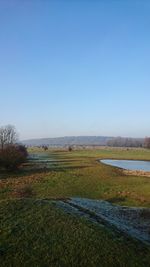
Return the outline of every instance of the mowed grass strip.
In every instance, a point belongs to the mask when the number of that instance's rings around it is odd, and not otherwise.
[[[1,267],[12,266],[18,267],[23,266],[36,266],[63,267],[67,266],[78,267],[95,267],[99,266],[108,267],[112,266],[116,267],[142,267],[149,266],[150,258],[150,249],[133,240],[120,235],[115,236],[112,232],[104,227],[99,227],[84,220],[64,213],[53,204],[38,200],[22,199],[23,200],[2,201],[0,205],[1,223],[0,255],[1,259]]]

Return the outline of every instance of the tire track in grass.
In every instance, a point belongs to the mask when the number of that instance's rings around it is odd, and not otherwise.
[[[58,207],[62,208],[67,213],[82,217],[93,223],[97,224],[104,227],[110,228],[116,233],[122,233],[126,238],[130,236],[135,239],[137,239],[149,245],[150,245],[150,209],[146,208],[134,208],[124,207],[113,205],[107,201],[99,200],[94,200],[82,198],[70,198],[70,199],[55,201]]]

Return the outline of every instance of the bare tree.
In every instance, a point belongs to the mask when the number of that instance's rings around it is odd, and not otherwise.
[[[144,141],[144,147],[150,149],[150,137],[146,137]]]
[[[8,126],[4,126],[0,127],[0,144],[2,151],[4,147],[4,146],[9,144],[13,144],[17,141],[18,137],[18,135],[14,126],[12,125],[6,125]]]

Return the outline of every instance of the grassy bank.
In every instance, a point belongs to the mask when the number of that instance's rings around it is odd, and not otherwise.
[[[149,266],[150,250],[136,242],[126,238],[120,235],[114,236],[112,232],[105,228],[97,227],[83,220],[63,213],[52,204],[40,201],[28,200],[19,200],[15,201],[8,201],[1,203],[0,207],[1,215],[2,215],[1,222],[2,229],[0,242],[1,264],[2,267],[11,266],[42,266],[57,267],[61,266],[84,267],[101,266],[106,267],[110,266],[119,267],[127,266],[130,267],[137,266],[142,267]]]
[[[115,204],[133,206],[141,206],[150,207],[150,177],[130,176],[126,175],[119,169],[102,164],[96,160],[103,158],[140,159],[150,160],[150,150],[143,150],[109,149],[105,148],[100,150],[60,151],[49,151],[45,153],[41,150],[31,150],[31,152],[37,154],[43,162],[31,161],[26,164],[17,172],[12,174],[3,170],[0,173],[0,190],[1,230],[2,235],[0,247],[1,266],[61,266],[84,266],[88,267],[95,266],[112,266],[116,267],[131,266],[148,267],[150,259],[150,249],[136,241],[119,234],[117,236],[110,230],[105,227],[99,227],[82,219],[66,214],[59,209],[52,203],[47,203],[42,200],[46,198],[50,200],[75,196],[97,199],[105,199]],[[52,162],[48,161],[51,158]]]

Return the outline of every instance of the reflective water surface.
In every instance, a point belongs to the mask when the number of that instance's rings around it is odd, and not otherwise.
[[[114,166],[125,169],[131,170],[135,170],[150,171],[150,161],[145,161],[129,160],[116,160],[107,159],[103,160],[100,160],[100,162],[101,162],[108,165]]]

